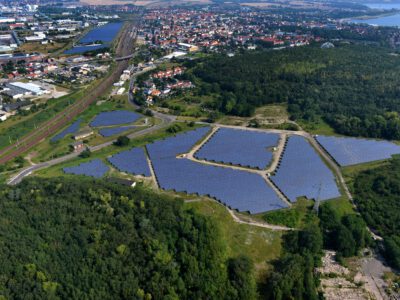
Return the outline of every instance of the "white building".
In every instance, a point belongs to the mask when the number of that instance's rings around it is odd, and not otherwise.
[[[0,23],[13,23],[17,20],[15,18],[1,17],[0,18]]]
[[[18,90],[22,91],[26,91],[26,93],[29,93],[33,95],[40,96],[46,93],[50,93],[44,89],[38,85],[37,85],[33,83],[15,82],[12,82],[8,84],[10,85],[8,86],[15,87],[17,91]]]

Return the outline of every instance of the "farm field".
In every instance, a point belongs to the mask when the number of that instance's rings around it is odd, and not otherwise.
[[[400,154],[400,146],[388,141],[366,139],[345,137],[323,136],[317,136],[316,139],[320,144],[333,158],[341,167],[367,163],[375,161],[388,159],[393,156],[391,155]]]

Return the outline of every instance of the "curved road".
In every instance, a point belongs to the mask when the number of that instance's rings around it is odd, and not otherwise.
[[[61,128],[71,121],[71,119],[78,115],[82,112],[100,96],[106,92],[111,85],[118,79],[120,75],[128,66],[128,61],[120,61],[111,75],[103,79],[93,90],[89,91],[87,95],[77,102],[67,108],[53,118],[42,124],[33,131],[21,138],[17,144],[11,145],[0,150],[0,163],[5,163],[31,149],[43,140],[56,132]],[[129,24],[124,27],[117,48],[117,52],[122,54],[122,55],[130,53],[133,46],[131,37],[134,30],[133,25]]]
[[[8,182],[8,184],[13,185],[20,183],[22,179],[30,175],[37,170],[49,167],[70,160],[79,156],[80,152],[76,152],[48,161],[27,167],[22,170],[12,177]],[[165,115],[160,113],[154,112],[154,116],[161,119],[161,123],[144,129],[140,131],[128,135],[128,138],[133,139],[153,132],[168,126],[170,124],[175,121],[176,117],[175,116]],[[94,146],[88,148],[92,152],[100,150],[113,144],[114,140]]]

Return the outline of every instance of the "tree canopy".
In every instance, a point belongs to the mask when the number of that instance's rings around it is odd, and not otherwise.
[[[384,237],[385,254],[389,263],[396,268],[400,268],[400,176],[399,172],[400,166],[400,159],[396,158],[389,163],[383,166],[362,172],[356,178],[354,184],[355,196],[355,200],[360,211],[368,225],[380,235]]]
[[[254,53],[247,53],[230,57],[219,55],[196,62],[188,62],[189,71],[185,75],[196,83],[198,95],[212,95],[214,100],[204,103],[205,109],[212,109],[228,114],[243,116],[251,116],[256,108],[265,104],[287,102],[291,119],[315,122],[323,120],[332,126],[336,132],[347,135],[394,139],[400,139],[400,119],[398,113],[400,109],[400,90],[398,86],[398,75],[400,71],[400,58],[386,49],[372,46],[352,45],[339,46],[332,49],[322,49],[317,45],[309,47],[299,47],[277,51],[262,51]]]
[[[253,264],[246,258],[232,258],[227,263],[224,243],[215,224],[191,210],[185,209],[181,201],[147,191],[139,187],[134,189],[99,180],[78,178],[74,179],[59,178],[51,179],[30,178],[14,188],[3,185],[0,194],[0,296],[9,299],[46,299],[50,298],[79,299],[255,299],[255,283],[251,280]]]

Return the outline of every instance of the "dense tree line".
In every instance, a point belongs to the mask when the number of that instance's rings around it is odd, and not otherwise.
[[[331,205],[328,203],[322,206],[321,206],[319,215],[321,223],[321,227],[323,235],[324,245],[324,249],[331,249],[337,251],[337,258],[340,262],[341,257],[349,257],[358,255],[358,252],[371,244],[371,239],[366,224],[361,216],[354,214],[347,214],[341,217],[338,215],[337,211],[333,209]]]
[[[268,280],[267,289],[267,299],[276,300],[293,299],[302,300],[311,300],[319,298],[318,291],[319,281],[318,276],[314,273],[315,267],[319,266],[322,253],[322,249],[323,241],[320,229],[317,225],[312,225],[301,231],[292,231],[286,234],[283,239],[284,255],[274,263],[274,270]]]
[[[400,109],[400,90],[398,84],[398,75],[400,71],[400,58],[382,47],[347,45],[329,49],[322,49],[318,46],[300,47],[278,51],[265,51],[228,57],[220,55],[198,62],[188,62],[187,66],[192,69],[184,75],[195,82],[197,95],[214,95],[213,100],[203,104],[205,109],[212,109],[227,114],[243,116],[251,116],[254,112],[255,108],[266,104],[287,102],[291,118],[315,122],[322,119],[328,123],[339,133],[349,135],[393,139],[400,139],[400,119],[398,113]]]
[[[354,185],[355,195],[355,200],[360,211],[368,225],[372,228],[380,235],[384,237],[384,243],[385,255],[389,263],[396,268],[400,270],[400,172],[400,159],[396,158],[385,166],[362,172],[356,177]]]
[[[254,299],[256,295],[252,262],[246,257],[231,258],[227,261],[223,239],[214,223],[192,211],[184,209],[181,201],[149,192],[139,187],[133,189],[99,180],[83,179],[45,179],[31,178],[14,188],[2,186],[0,194],[0,298],[13,299],[227,299]]]
[[[361,216],[354,214],[347,214],[340,217],[337,212],[329,203],[325,203],[320,208],[318,218],[313,214],[308,215],[307,225],[304,229],[296,231],[292,231],[284,235],[283,240],[283,254],[274,264],[274,270],[267,283],[267,299],[281,300],[286,299],[320,299],[322,295],[319,292],[319,278],[315,270],[321,263],[322,249],[328,249],[335,250],[337,254],[336,258],[339,262],[344,257],[349,257],[358,255],[359,250],[371,244],[370,236],[365,223]]]

